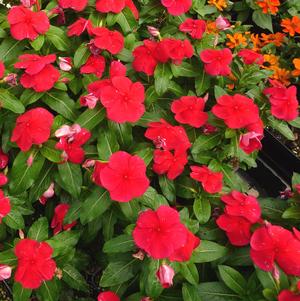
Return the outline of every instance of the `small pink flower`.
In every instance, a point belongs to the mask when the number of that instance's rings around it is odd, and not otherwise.
[[[89,159],[85,160],[85,161],[82,165],[83,168],[87,168],[94,167],[96,162],[97,161],[90,159]]]
[[[80,99],[80,105],[82,106],[86,106],[90,109],[94,109],[97,103],[98,99],[93,93],[89,93],[88,95],[81,96]]]
[[[0,173],[0,187],[6,185],[8,182],[8,178],[2,173]]]
[[[49,187],[43,194],[44,197],[47,198],[51,198],[53,197],[55,192],[54,191],[54,183],[52,182]]]
[[[10,278],[11,277],[12,269],[10,266],[6,265],[0,264],[0,281],[2,281]]]
[[[59,138],[66,137],[71,137],[77,133],[78,133],[82,130],[81,129],[80,125],[76,124],[75,124],[71,126],[65,125],[61,126],[55,133],[55,137]]]
[[[36,0],[20,0],[21,4],[26,7],[29,8],[30,8],[34,5],[36,4]]]
[[[222,16],[220,14],[216,20],[216,27],[220,30],[225,30],[231,27],[230,23],[227,18],[226,18]]]
[[[156,28],[151,26],[147,26],[147,29],[150,34],[154,37],[158,37],[160,34],[159,30]]]
[[[34,159],[33,155],[31,153],[27,160],[27,162],[26,162],[28,167],[31,167],[33,163]]]
[[[159,268],[156,274],[157,277],[163,288],[168,288],[173,285],[173,278],[175,274],[173,268],[168,265],[164,264],[162,264]]]
[[[69,57],[59,57],[59,66],[62,71],[66,71],[67,72],[71,70],[72,68],[72,59]]]

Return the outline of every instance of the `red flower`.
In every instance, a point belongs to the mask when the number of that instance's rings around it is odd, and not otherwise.
[[[99,294],[97,300],[100,301],[120,301],[120,299],[114,292],[110,291],[105,291],[107,292],[103,292]]]
[[[95,164],[94,171],[92,175],[92,179],[97,185],[101,187],[103,186],[102,184],[100,174],[101,176],[101,171],[104,170],[102,169],[108,165],[108,163],[104,163],[99,161],[96,161]]]
[[[103,13],[111,12],[116,13],[120,13],[125,7],[126,6],[131,10],[135,18],[138,19],[139,15],[138,11],[136,7],[133,2],[134,1],[128,0],[97,0],[96,3],[96,10]]]
[[[0,169],[4,169],[7,166],[9,159],[7,155],[7,154],[4,153],[0,147]]]
[[[34,54],[24,54],[19,57],[19,62],[15,63],[14,67],[18,69],[25,69],[25,73],[21,77],[20,82],[24,88],[33,88],[37,92],[44,92],[50,90],[58,80],[60,76],[59,71],[51,65],[56,59],[56,55],[53,54],[45,56],[41,56]]]
[[[79,127],[78,131],[74,133],[72,133],[72,135],[61,136],[60,141],[56,144],[55,148],[61,150],[63,150],[62,156],[64,160],[69,161],[76,164],[80,164],[83,162],[85,154],[84,150],[82,149],[82,145],[86,143],[90,138],[91,134],[87,129]]]
[[[290,291],[285,289],[286,290],[281,291],[279,295],[278,296],[278,301],[300,301],[300,295],[298,294],[296,294]]]
[[[6,185],[8,183],[8,179],[6,175],[0,172],[0,187]]]
[[[168,288],[173,285],[173,278],[175,274],[175,273],[172,267],[168,265],[164,264],[162,264],[156,273],[156,275],[163,288]]]
[[[168,178],[168,179],[173,180],[177,177],[183,172],[184,168],[188,161],[186,152],[181,152],[175,151],[173,155],[170,151],[158,149],[154,151],[154,158],[153,171],[160,175],[166,173]]]
[[[268,224],[256,230],[255,231],[251,238],[250,246],[251,245],[250,255],[254,263],[260,268],[265,271],[273,271],[275,261],[284,272],[289,275],[300,276],[300,242],[293,234],[293,233],[279,226],[275,226]]]
[[[264,56],[252,50],[248,49],[243,49],[239,51],[238,56],[242,58],[245,64],[254,64],[254,63],[259,65],[263,64],[264,60]]]
[[[191,172],[190,176],[197,181],[201,182],[204,190],[209,193],[216,193],[221,191],[222,189],[223,183],[222,185],[223,178],[223,174],[220,172],[215,172],[211,171],[207,166],[198,167],[200,166],[191,166],[191,168],[192,172]]]
[[[245,153],[250,154],[256,150],[260,150],[262,147],[261,140],[263,137],[263,135],[255,132],[249,132],[245,134],[243,134],[241,135],[239,141],[239,146]]]
[[[264,125],[261,119],[259,117],[258,121],[255,122],[250,124],[245,127],[248,132],[253,132],[258,133],[262,135],[263,135],[264,131]]]
[[[134,58],[132,65],[135,71],[142,72],[150,76],[154,74],[154,71],[158,62],[159,61],[155,58],[155,54],[154,52],[158,44],[157,42],[149,40],[144,40],[143,43],[144,45],[139,46],[134,49],[132,54]]]
[[[188,233],[187,240],[185,244],[181,247],[175,250],[168,258],[171,261],[179,261],[177,262],[189,261],[193,251],[196,248],[200,245],[200,239],[191,232],[188,230],[187,229]]]
[[[84,10],[88,2],[88,0],[58,0],[58,4],[64,9],[70,8],[76,11],[80,11]]]
[[[252,223],[256,223],[260,218],[261,214],[261,209],[259,204],[257,200],[254,196],[247,195],[240,192],[234,190],[230,193],[221,197],[221,199],[226,205],[226,213],[230,215],[235,216],[243,217]]]
[[[213,106],[212,110],[213,114],[219,118],[223,119],[225,123],[229,128],[234,129],[239,129],[247,126],[259,120],[259,110],[256,104],[254,104],[253,100],[249,98],[239,94],[235,94],[234,96],[226,95],[221,96],[217,100],[217,104]]]
[[[228,238],[231,244],[235,246],[243,246],[248,245],[250,241],[251,235],[250,229],[252,224],[249,221],[242,217],[234,216],[229,215],[225,213],[218,217],[219,218],[215,221],[219,227],[220,228],[225,231]]]
[[[103,56],[97,56],[91,55],[88,59],[86,63],[82,66],[81,65],[80,72],[82,74],[94,74],[98,77],[100,78],[102,75],[105,69],[105,60]]]
[[[2,61],[0,59],[0,78],[3,78],[5,70],[5,67]]]
[[[208,113],[203,112],[205,104],[205,100],[202,98],[194,96],[182,96],[181,98],[174,101],[171,106],[171,111],[175,114],[175,120],[183,124],[187,124],[193,127],[199,128],[205,124],[208,118]]]
[[[63,230],[67,230],[70,229],[75,226],[77,222],[75,221],[69,224],[64,224],[63,222],[66,215],[67,214],[70,207],[70,205],[66,204],[61,204],[57,205],[54,211],[54,215],[51,222],[51,228],[53,228],[54,236]]]
[[[107,115],[108,119],[112,120],[119,123],[130,122],[134,122],[138,121],[145,112],[144,101],[145,97],[143,85],[139,82],[134,83],[128,78],[124,76],[114,76],[111,80],[110,84],[103,87],[101,91],[100,100],[102,104],[107,110]]]
[[[162,5],[167,8],[168,13],[175,16],[178,16],[184,13],[188,12],[192,5],[192,0],[161,0]]]
[[[68,25],[68,30],[67,34],[69,37],[74,36],[80,36],[86,29],[89,31],[91,30],[92,26],[91,21],[89,20],[83,19],[85,18],[80,17],[78,20],[69,26]]]
[[[2,221],[3,217],[4,217],[10,212],[11,208],[10,203],[10,199],[4,195],[3,191],[0,188],[0,224]]]
[[[35,289],[39,287],[45,281],[52,279],[54,275],[56,267],[56,263],[51,257],[53,250],[48,243],[44,242],[39,242],[35,240],[29,239],[21,239],[16,245],[15,249],[15,253],[18,259],[18,264],[15,276],[15,281],[20,282],[23,287],[30,289]]]
[[[111,199],[120,202],[127,202],[133,199],[141,196],[145,193],[149,186],[149,181],[146,175],[146,166],[143,160],[139,157],[135,155],[133,156],[123,151],[119,151],[111,155],[109,162],[104,168],[100,169],[100,181],[103,187],[107,189],[110,193]]]
[[[10,29],[12,37],[17,40],[29,39],[32,40],[36,39],[40,34],[44,34],[49,30],[50,26],[49,20],[45,12],[41,11],[37,12],[34,12],[24,6],[20,5],[21,6],[14,6],[9,10],[8,17],[8,22],[10,25]]]
[[[263,94],[269,95],[269,99],[271,104],[271,114],[277,118],[287,121],[291,121],[297,118],[299,114],[298,109],[299,104],[297,98],[297,90],[296,86],[291,86],[287,88],[283,86],[279,87],[273,87],[264,89]]]
[[[161,206],[155,211],[148,209],[140,214],[137,221],[136,226],[133,232],[133,237],[137,246],[147,252],[152,257],[155,259],[162,259],[171,256],[174,252],[185,244],[188,236],[188,232],[185,226],[181,224],[179,215],[177,211],[167,206]]]
[[[153,141],[157,148],[161,148],[165,150],[170,150],[185,151],[191,147],[191,145],[187,135],[184,128],[180,126],[173,126],[168,123],[163,119],[161,119],[160,122],[152,122],[148,124],[148,128],[145,133],[145,137]]]
[[[134,3],[132,0],[125,0],[125,4],[127,8],[128,7],[131,11],[135,18],[136,19],[140,18],[139,17],[139,12]]]
[[[197,39],[201,39],[206,29],[206,22],[203,20],[194,20],[190,18],[187,18],[184,22],[180,24],[179,29],[180,31],[184,32],[189,33],[192,38]]]
[[[116,54],[120,52],[123,49],[124,45],[124,38],[120,32],[116,31],[111,31],[108,29],[104,27],[98,27],[97,28],[93,28],[92,27],[91,32],[95,37],[93,41],[93,45],[99,49],[106,50],[112,54]]]
[[[15,127],[12,134],[11,141],[16,143],[21,150],[22,151],[28,151],[33,144],[39,145],[45,142],[49,139],[51,127],[54,119],[53,115],[44,108],[36,108],[29,110],[17,118]]]
[[[214,49],[210,49],[204,50],[200,53],[200,57],[202,61],[204,64],[204,69],[207,74],[214,76],[220,75],[222,76],[226,76],[230,74],[231,70],[229,66],[232,60],[232,54],[230,49],[226,48],[220,50]]]

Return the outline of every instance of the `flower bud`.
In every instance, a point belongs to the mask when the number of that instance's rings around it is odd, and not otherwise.
[[[0,187],[6,185],[8,181],[8,178],[2,173],[0,173]]]
[[[62,71],[66,71],[67,72],[71,70],[72,68],[72,59],[69,57],[59,57],[59,66]]]
[[[216,20],[216,27],[220,30],[225,30],[231,27],[230,23],[227,18],[226,18],[222,16],[220,14]]]
[[[27,160],[27,166],[30,167],[32,166],[34,159],[33,155],[31,153]]]
[[[0,281],[2,281],[10,278],[11,277],[12,269],[10,266],[6,265],[0,264]]]
[[[0,169],[3,169],[7,166],[9,158],[8,157],[5,153],[4,154],[0,148]]]
[[[12,87],[17,85],[17,74],[13,73],[8,74],[6,77],[3,78],[4,82],[11,86],[12,86]]]
[[[175,274],[173,268],[168,265],[164,264],[162,264],[159,268],[156,274],[157,277],[163,288],[168,288],[173,285],[173,278]]]
[[[55,137],[59,138],[68,136],[72,135],[73,132],[70,126],[66,125],[64,125],[59,128],[59,129],[55,131]]]
[[[94,109],[97,103],[98,99],[93,93],[90,93],[90,94],[83,96],[80,97],[80,105],[82,106],[86,106],[90,109]]]
[[[36,0],[20,0],[21,4],[25,7],[30,8],[34,5],[36,4]]]
[[[154,37],[158,37],[160,34],[159,30],[156,28],[151,26],[147,26],[147,29],[150,34]]]
[[[43,194],[44,197],[47,198],[51,198],[53,197],[55,192],[54,191],[54,183],[52,182],[49,187]]]

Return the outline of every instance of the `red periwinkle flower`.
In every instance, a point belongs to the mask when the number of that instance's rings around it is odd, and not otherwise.
[[[80,18],[69,26],[68,25],[68,30],[67,34],[69,37],[74,36],[80,36],[86,29],[89,31],[91,30],[92,26],[91,21],[85,19],[81,17]]]
[[[168,288],[173,285],[173,278],[175,274],[175,273],[172,267],[166,264],[162,264],[156,273],[156,275],[159,281],[163,288]]]
[[[132,0],[125,0],[125,4],[127,8],[128,7],[131,11],[133,15],[135,18],[136,19],[140,18],[139,17],[139,12],[137,8]]]
[[[244,246],[249,244],[251,236],[251,232],[250,231],[252,223],[250,222],[246,219],[242,217],[236,216],[232,216],[225,213],[218,217],[216,221],[218,227],[225,231],[228,238],[231,244],[235,246]]]
[[[5,69],[5,67],[2,61],[0,59],[0,77],[1,79],[4,75]]]
[[[8,22],[10,25],[10,29],[12,37],[17,40],[29,39],[32,40],[36,39],[38,36],[46,33],[50,27],[49,19],[44,11],[35,12],[21,5],[19,6],[14,6],[9,10],[8,17]]]
[[[39,145],[45,142],[49,139],[51,127],[53,123],[54,117],[50,112],[43,108],[38,107],[30,110],[19,116],[16,121],[16,125],[14,129],[12,134],[11,141],[16,143],[21,150],[22,151],[28,151],[33,144]]]
[[[239,129],[247,126],[259,120],[259,110],[256,104],[254,104],[253,100],[245,96],[238,94],[233,95],[235,96],[225,95],[222,96],[217,99],[217,104],[213,106],[212,110],[213,114],[219,118],[224,120],[225,124],[232,129]]]
[[[186,243],[188,235],[188,230],[180,221],[179,213],[174,209],[164,205],[161,206],[155,211],[148,209],[140,214],[137,220],[136,226],[133,232],[133,237],[137,246],[142,249],[155,259],[162,259],[170,256],[178,249]]]
[[[179,29],[180,31],[184,32],[189,33],[190,36],[195,39],[201,39],[206,29],[206,22],[203,20],[196,20],[189,18],[187,18],[184,22],[180,24]]]
[[[284,289],[286,290],[281,291],[279,295],[278,296],[278,301],[300,301],[300,295],[292,292],[288,290]]]
[[[83,162],[85,153],[83,149],[82,150],[82,145],[86,143],[90,138],[91,134],[88,130],[84,128],[80,128],[80,130],[73,133],[71,135],[68,133],[64,136],[61,137],[59,141],[56,145],[55,148],[61,150],[63,150],[62,157],[65,161],[69,161],[76,164],[80,164]]]
[[[82,106],[86,106],[90,109],[94,109],[95,108],[98,101],[98,99],[93,93],[89,93],[88,95],[81,96],[80,99],[80,105]]]
[[[3,152],[1,148],[0,149],[0,169],[4,169],[7,165],[9,160],[8,155]]]
[[[259,204],[257,200],[254,196],[244,194],[238,191],[233,190],[231,193],[222,196],[221,199],[226,205],[226,213],[233,216],[238,216],[246,218],[246,219],[252,223],[256,223],[260,218],[261,214],[261,209]]]
[[[158,44],[157,42],[149,40],[143,40],[143,45],[139,46],[134,49],[132,54],[134,58],[132,65],[135,71],[142,72],[150,76],[154,74],[154,71],[158,62],[158,61],[155,57],[155,56],[154,52]]]
[[[4,217],[10,212],[11,208],[10,203],[10,199],[4,195],[3,191],[0,188],[0,224],[2,221],[3,217]]]
[[[156,149],[154,152],[154,158],[153,171],[158,174],[161,175],[166,173],[168,178],[168,179],[173,180],[177,177],[183,172],[184,168],[184,166],[188,163],[187,156],[186,152],[175,151],[173,155],[171,151],[166,150],[162,150]]]
[[[58,4],[64,9],[65,9],[69,8],[79,12],[80,11],[84,10],[88,2],[88,0],[58,0]]]
[[[39,287],[45,281],[52,279],[55,273],[56,265],[55,261],[51,258],[53,250],[49,244],[45,242],[39,242],[35,240],[29,239],[21,239],[16,245],[15,250],[15,254],[18,259],[18,263],[17,268],[15,275],[15,281],[20,282],[23,287],[30,289],[35,289]]]
[[[264,60],[264,56],[252,50],[248,49],[243,49],[239,51],[238,56],[242,58],[244,63],[247,64],[256,64],[260,65],[263,64]]]
[[[208,113],[204,112],[205,100],[202,98],[195,96],[182,96],[180,99],[174,100],[171,106],[171,110],[175,115],[175,120],[183,124],[187,124],[193,127],[199,128],[205,124],[208,118]]]
[[[81,66],[80,71],[81,74],[95,74],[96,76],[100,78],[102,75],[105,69],[105,60],[103,56],[97,56],[91,55],[83,66]]]
[[[120,13],[125,7],[126,6],[130,9],[136,19],[140,18],[139,17],[139,13],[136,7],[133,2],[134,1],[128,0],[97,0],[96,3],[96,10],[100,12],[107,13],[107,12]]]
[[[232,61],[232,54],[230,49],[228,48],[218,50],[216,49],[210,49],[204,50],[200,53],[200,57],[202,61],[204,64],[204,69],[207,74],[214,76],[220,75],[222,76],[226,76],[230,74],[231,72],[230,66],[229,66]]]
[[[114,292],[110,291],[105,291],[107,292],[103,292],[98,295],[97,301],[120,301],[120,299]]]
[[[110,196],[112,200],[120,202],[128,202],[133,199],[141,196],[145,193],[149,186],[149,180],[146,175],[146,166],[144,161],[139,157],[135,155],[133,156],[123,151],[119,151],[112,154],[107,165],[100,169],[100,182],[104,188],[110,192]]]
[[[8,183],[8,179],[6,175],[0,172],[0,187],[6,185]]]
[[[92,179],[97,185],[101,187],[103,186],[102,184],[100,174],[101,176],[101,172],[103,169],[105,167],[109,164],[105,162],[105,163],[98,161],[96,161],[95,164],[94,171],[92,175]]]
[[[12,268],[10,266],[6,265],[0,264],[0,281],[2,281],[10,278],[11,276]]]
[[[223,174],[220,172],[214,172],[211,170],[206,166],[198,167],[200,166],[191,166],[192,171],[190,175],[194,180],[201,182],[202,185],[204,190],[209,193],[217,193],[221,191],[222,189],[223,183],[222,185],[223,178]]]
[[[239,146],[245,153],[250,154],[255,151],[258,150],[260,150],[262,147],[261,139],[263,138],[263,135],[255,132],[249,132],[245,134],[243,134],[241,135],[239,141]]]
[[[69,71],[72,69],[72,59],[69,57],[59,57],[59,64],[60,70],[68,72]]]
[[[156,147],[157,148],[161,148],[165,150],[172,150],[185,151],[191,147],[191,144],[184,128],[180,126],[173,126],[168,123],[163,119],[161,119],[160,122],[152,122],[148,124],[148,127],[145,133],[145,137],[153,141]]]
[[[75,221],[69,224],[64,224],[63,222],[66,215],[67,214],[70,207],[70,205],[66,204],[61,204],[57,205],[54,211],[54,215],[52,220],[51,223],[51,228],[53,228],[54,236],[63,230],[68,230],[75,226],[77,222]]]
[[[269,96],[269,100],[271,104],[271,114],[277,118],[287,121],[291,121],[297,118],[299,114],[298,108],[299,104],[297,98],[297,90],[296,86],[291,86],[287,88],[283,86],[279,87],[274,86],[276,87],[272,87],[264,89],[263,93]]]
[[[178,16],[185,13],[191,8],[192,4],[192,0],[161,0],[162,5],[167,8],[168,13],[174,16]]]
[[[168,258],[171,261],[179,261],[177,262],[189,261],[193,251],[196,248],[200,245],[200,239],[191,232],[188,230],[187,229],[188,233],[187,240],[185,244],[181,247],[175,250]]]
[[[107,117],[111,120],[119,123],[130,122],[135,122],[139,120],[145,111],[144,101],[145,99],[144,86],[139,82],[133,83],[130,79],[124,76],[114,76],[111,80],[110,84],[102,88],[100,99],[102,105],[106,108],[107,112]]]
[[[227,18],[223,17],[224,16],[219,15],[216,20],[216,25],[217,29],[221,30],[225,30],[231,27],[230,23]]]
[[[261,119],[259,117],[258,121],[255,122],[250,124],[245,127],[248,132],[253,132],[258,133],[262,135],[263,135],[264,131],[264,125]]]
[[[45,56],[41,56],[34,54],[24,54],[19,57],[19,61],[13,66],[18,69],[25,69],[25,73],[21,76],[20,81],[21,85],[25,88],[33,88],[37,92],[44,92],[50,90],[58,80],[60,76],[59,71],[50,64],[56,61],[56,55],[53,54]]]
[[[256,266],[265,271],[273,271],[275,262],[276,262],[281,269],[288,275],[300,276],[300,241],[295,237],[293,233],[279,226],[268,224],[255,230],[251,238],[250,247],[251,245],[250,256]]]
[[[116,31],[112,31],[104,27],[97,27],[91,29],[91,33],[95,36],[93,44],[99,49],[106,50],[112,54],[116,54],[120,52],[123,49],[124,45],[124,38],[120,32]]]

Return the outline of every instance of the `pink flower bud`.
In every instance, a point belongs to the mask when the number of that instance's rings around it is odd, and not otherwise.
[[[25,237],[25,235],[22,229],[19,229],[18,231],[19,237],[20,239],[24,239]]]
[[[158,37],[160,34],[159,30],[156,28],[151,26],[147,26],[147,29],[150,34],[154,37]]]
[[[59,128],[59,129],[55,131],[55,137],[59,138],[69,136],[73,134],[72,128],[71,127],[67,125],[64,125]]]
[[[175,274],[173,268],[168,265],[164,264],[162,264],[159,268],[156,274],[157,277],[163,288],[168,288],[173,285],[173,278]]]
[[[136,253],[135,253],[132,255],[133,257],[142,261],[144,260],[145,255],[143,251],[140,250]]]
[[[6,185],[8,181],[8,178],[2,173],[0,173],[0,187]]]
[[[272,275],[275,280],[275,281],[279,282],[280,280],[280,272],[277,266],[275,265],[274,264],[274,268],[272,272]]]
[[[20,0],[21,4],[26,7],[29,8],[30,8],[34,5],[36,4],[36,0]]]
[[[85,160],[85,161],[82,165],[83,168],[87,168],[94,167],[96,161],[94,160],[89,159]]]
[[[11,86],[16,86],[17,84],[17,74],[13,73],[8,74],[6,77],[4,77],[3,81],[4,79],[4,82]]]
[[[43,193],[43,197],[48,198],[46,199],[51,198],[53,197],[55,192],[54,191],[54,183],[52,182],[47,190]]]
[[[263,135],[252,131],[253,132],[249,132],[240,136],[239,145],[239,146],[245,153],[249,154],[256,150],[260,150],[262,147],[261,140],[263,137]]]
[[[203,133],[206,135],[208,135],[216,132],[218,129],[210,124],[206,123],[203,127]]]
[[[71,70],[72,68],[72,59],[69,57],[59,57],[59,66],[62,71],[66,71],[67,72]]]
[[[8,157],[5,153],[4,154],[0,148],[0,169],[3,169],[7,166],[9,158]]]
[[[10,278],[11,277],[12,269],[12,268],[7,265],[0,264],[0,281],[2,281]]]
[[[94,109],[97,103],[98,99],[93,93],[90,93],[90,94],[83,96],[80,97],[80,105],[82,106],[86,106],[90,109]]]
[[[230,23],[227,18],[226,18],[222,16],[220,14],[216,20],[216,27],[220,30],[225,30],[231,27]]]
[[[73,134],[77,134],[81,132],[82,129],[80,125],[78,124],[73,124],[71,127],[71,128],[73,132]]]
[[[34,159],[32,154],[31,153],[27,160],[27,166],[31,167],[33,163]]]

